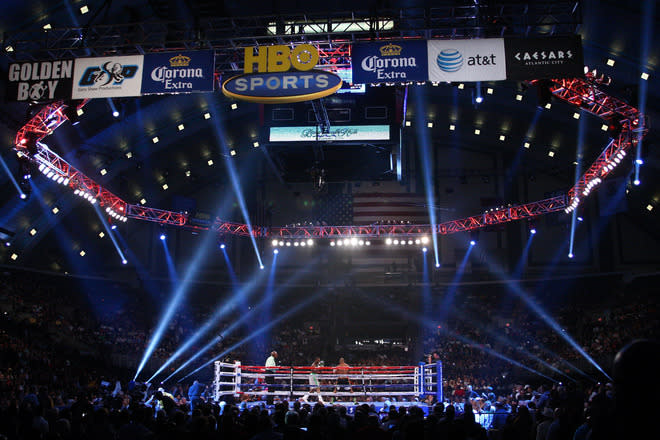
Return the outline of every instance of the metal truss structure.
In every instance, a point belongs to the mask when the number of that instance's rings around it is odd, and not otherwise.
[[[12,44],[12,58],[58,58],[97,55],[118,51],[125,54],[181,48],[213,48],[216,52],[216,68],[220,71],[238,69],[242,47],[265,44],[307,41],[317,44],[325,64],[343,65],[350,56],[350,43],[364,39],[456,37],[467,37],[512,34],[528,34],[542,31],[573,32],[580,21],[579,2],[539,2],[534,5],[497,4],[380,11],[376,15],[356,12],[327,15],[306,14],[286,17],[212,18],[203,21],[196,30],[184,23],[145,23],[116,26],[95,26],[33,32],[23,31],[8,36],[4,45]],[[74,191],[99,204],[114,218],[140,220],[199,230],[215,230],[218,234],[264,238],[300,238],[379,237],[392,236],[409,237],[433,234],[443,235],[479,229],[559,211],[570,212],[615,168],[646,133],[645,118],[637,109],[601,90],[599,80],[589,72],[585,78],[535,80],[529,82],[539,87],[548,87],[554,97],[599,117],[619,132],[566,194],[540,201],[504,207],[466,218],[432,225],[307,226],[289,227],[249,227],[245,224],[217,220],[207,225],[195,225],[188,214],[130,204],[107,190],[72,166],[40,142],[66,121],[72,110],[81,110],[86,102],[80,102],[75,109],[60,101],[45,106],[16,134],[15,147],[18,154],[27,158]]]
[[[90,194],[103,207],[128,218],[202,230],[211,229],[222,235],[249,236],[260,238],[297,238],[384,237],[389,236],[410,237],[434,234],[444,235],[473,230],[560,211],[569,212],[577,207],[581,196],[586,197],[592,189],[613,171],[627,153],[646,133],[645,120],[638,110],[621,101],[606,94],[588,76],[584,78],[554,79],[548,82],[531,81],[538,86],[548,86],[555,97],[590,112],[608,123],[614,122],[620,130],[618,136],[609,143],[595,161],[566,194],[535,202],[504,207],[466,218],[446,222],[435,225],[403,225],[332,226],[262,227],[256,226],[251,228],[244,224],[224,221],[218,218],[209,226],[192,225],[187,214],[130,204],[106,190],[49,149],[39,141],[50,134],[66,120],[65,111],[67,106],[61,101],[44,107],[16,134],[15,147],[18,154],[56,171],[71,189]],[[84,101],[77,108],[82,108]]]
[[[219,73],[242,70],[243,48],[253,46],[306,42],[313,43],[319,47],[322,59],[321,64],[344,64],[350,53],[350,42],[403,38],[473,38],[498,37],[506,35],[573,34],[582,21],[580,1],[544,1],[526,3],[497,1],[482,5],[476,4],[391,9],[361,10],[325,13],[299,13],[244,17],[202,17],[194,23],[182,21],[150,21],[135,23],[44,29],[25,29],[5,35],[3,47],[11,61],[74,58],[122,53],[126,55],[175,50],[214,49],[216,54],[216,71]]]
[[[630,149],[634,148],[647,132],[645,117],[635,108],[623,101],[609,95],[597,87],[599,83],[592,73],[587,73],[586,78],[554,79],[548,83],[537,80],[530,82],[540,87],[547,86],[555,97],[565,101],[579,109],[586,111],[602,119],[604,124],[612,127],[615,132],[615,137],[606,147],[586,171],[582,175],[568,192],[568,198],[569,204],[566,208],[566,212],[570,212],[576,208],[580,202],[580,197],[584,197],[620,164]]]

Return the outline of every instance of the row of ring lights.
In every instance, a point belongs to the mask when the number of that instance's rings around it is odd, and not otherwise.
[[[86,191],[77,189],[74,189],[74,194],[79,196],[90,202],[93,206],[94,205],[98,202],[96,198],[91,194]]]
[[[626,154],[625,150],[621,150],[616,154],[612,160],[607,163],[604,167],[607,171],[613,171],[615,167],[621,163]]]
[[[106,213],[111,217],[123,222],[127,222],[127,217],[117,212],[113,209],[110,207],[106,207]]]
[[[342,240],[330,241],[330,246],[334,247],[335,246],[341,247],[342,246],[348,247],[350,246],[354,247],[359,246],[370,246],[371,242],[367,240],[366,241],[355,237],[350,238],[346,238]]]
[[[626,150],[621,150],[602,168],[608,172],[613,171],[617,165],[619,165],[623,159],[626,155]],[[582,193],[583,196],[588,196],[594,187],[601,183],[602,181],[601,177],[596,177],[587,183]],[[572,202],[570,206],[565,209],[565,213],[570,213],[576,208],[579,203],[579,198],[575,197]]]
[[[60,174],[60,171],[52,168],[44,163],[41,163],[38,168],[40,172],[50,179],[54,181],[59,184],[68,185],[70,180],[67,176]]]
[[[314,241],[312,239],[296,241],[290,241],[276,240],[276,239],[272,241],[272,246],[275,247],[285,247],[283,246],[289,247],[293,246],[296,247],[304,247],[308,246],[311,247],[314,245]]]
[[[578,205],[580,200],[579,197],[575,197],[569,207],[565,208],[565,213],[570,213],[577,208]]]
[[[582,194],[585,196],[589,195],[589,194],[594,187],[602,182],[601,178],[597,177],[588,182]]]
[[[400,240],[395,238],[396,239],[388,238],[384,241],[386,245],[418,245],[422,244],[426,245],[429,241],[428,237],[424,236],[425,237],[418,238],[414,240],[410,239],[407,240],[403,239]]]

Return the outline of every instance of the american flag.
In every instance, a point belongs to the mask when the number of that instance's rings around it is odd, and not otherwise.
[[[327,194],[319,198],[316,213],[318,220],[330,225],[364,225],[377,223],[384,224],[391,222],[409,222],[413,224],[428,224],[428,209],[424,195],[402,191],[398,184],[390,185],[384,184],[378,188],[370,187],[366,188],[353,186],[350,190],[341,193]]]
[[[378,222],[382,223],[393,222],[409,222],[412,224],[424,224],[428,223],[428,211],[424,196],[413,193],[399,192],[353,192],[353,223],[358,225],[363,224],[372,224]]]

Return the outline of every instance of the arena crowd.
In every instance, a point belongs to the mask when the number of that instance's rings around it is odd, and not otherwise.
[[[449,319],[442,328],[422,333],[423,354],[438,353],[445,365],[444,402],[429,401],[431,408],[427,415],[415,403],[392,400],[384,411],[369,403],[357,406],[354,412],[337,403],[277,402],[274,407],[266,407],[264,400],[248,407],[245,402],[213,403],[206,393],[192,410],[189,393],[192,380],[147,386],[130,380],[135,372],[116,364],[110,354],[142,354],[149,337],[149,323],[140,304],[133,301],[102,307],[103,314],[82,296],[63,294],[57,283],[5,274],[0,292],[0,435],[10,439],[59,439],[210,438],[266,439],[270,438],[497,439],[563,439],[632,438],[620,434],[648,428],[649,416],[635,413],[643,396],[658,395],[654,378],[645,377],[645,366],[657,359],[657,346],[648,345],[630,355],[636,362],[627,361],[612,381],[579,363],[574,350],[536,320],[519,304],[506,308],[506,315],[497,315],[485,294],[456,300],[456,316],[482,317],[476,320]],[[553,314],[585,350],[597,359],[610,359],[634,338],[658,338],[657,299],[653,289],[635,285],[627,291],[612,295],[607,301],[590,302],[587,294],[557,306]],[[342,354],[351,365],[411,365],[420,361],[419,353],[386,346],[377,351],[334,352],[324,347],[318,328],[307,324],[321,320],[320,312],[308,311],[273,328],[269,339],[231,354],[228,360],[243,359],[261,365],[269,348],[276,348],[285,364],[306,365],[321,351],[329,366]],[[211,312],[192,309],[178,314],[159,349],[158,357],[166,358]],[[561,383],[538,376],[533,382],[522,382],[520,370],[482,350],[485,346],[554,376],[547,365],[572,378]],[[219,342],[219,349],[237,341],[245,334],[246,328],[228,340]],[[199,378],[208,385],[209,373]]]

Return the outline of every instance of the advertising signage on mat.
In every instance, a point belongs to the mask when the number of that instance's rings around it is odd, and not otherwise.
[[[75,60],[72,95],[72,99],[139,96],[141,92],[143,58],[142,54],[134,56],[114,56],[91,58],[80,58]]]
[[[301,142],[324,141],[367,141],[390,140],[390,129],[389,125],[364,125],[360,126],[331,126],[328,132],[322,132],[319,126],[270,127],[269,142]]]
[[[425,40],[403,41],[355,44],[352,49],[352,66],[354,83],[362,84],[367,83],[394,82],[419,81],[426,81],[428,77],[427,58],[427,44]]]
[[[214,51],[196,51],[161,53],[153,53],[144,55],[144,65],[141,90],[141,94],[168,94],[202,92],[212,92],[214,88]]]
[[[74,59],[68,60],[57,60],[34,62],[26,62],[10,63],[8,70],[6,95],[8,100],[17,101],[44,102],[71,98]]]
[[[429,40],[427,48],[428,52],[428,77],[430,81],[464,82],[477,81],[494,81],[506,79],[504,40],[499,38],[491,39],[443,40]]]
[[[581,36],[570,36],[523,38],[505,38],[506,68],[507,79],[520,80],[528,80],[542,78],[563,77],[579,77],[584,75],[583,69],[584,65]]]
[[[338,76],[332,73],[313,69],[318,62],[319,58],[318,50],[311,44],[301,44],[292,49],[285,45],[263,46],[254,48],[250,47],[245,49],[245,61],[244,74],[233,77],[223,83],[222,90],[226,96],[246,101],[262,103],[277,103],[298,102],[321,98],[334,93],[342,86],[342,81]],[[256,64],[256,72],[253,70]]]

